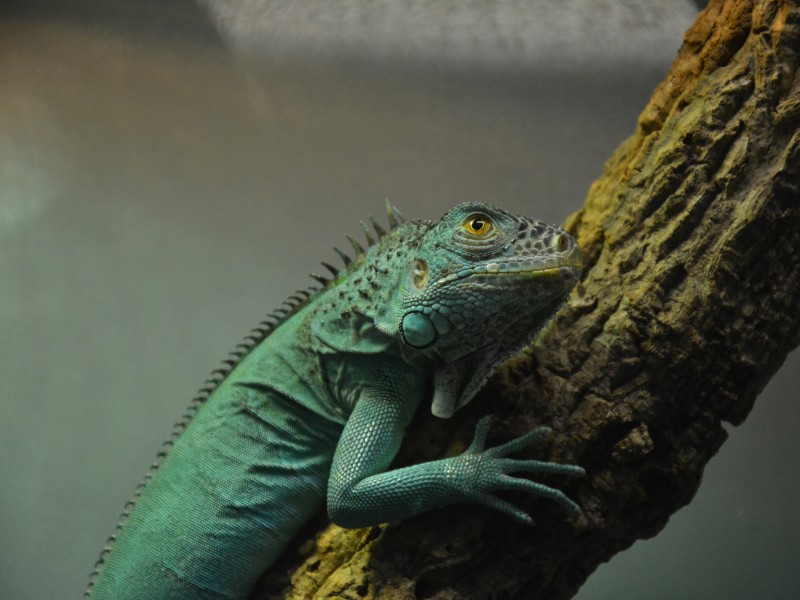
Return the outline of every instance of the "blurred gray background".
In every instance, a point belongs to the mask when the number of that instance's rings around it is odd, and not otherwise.
[[[409,216],[435,218],[459,200],[484,200],[556,223],[578,208],[613,148],[633,131],[638,113],[667,69],[698,6],[687,0],[441,0],[325,1],[215,0],[21,1],[0,3],[0,515],[0,599],[79,598],[94,562],[125,503],[176,419],[208,373],[247,330],[306,279],[368,212],[379,214],[387,196]],[[705,599],[800,598],[800,467],[797,357],[795,353],[765,391],[747,422],[736,430],[709,466],[699,494],[656,539],[640,542],[597,571],[578,596],[579,600],[701,598]]]

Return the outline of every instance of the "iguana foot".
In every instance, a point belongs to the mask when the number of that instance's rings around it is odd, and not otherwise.
[[[459,456],[451,459],[454,463],[451,475],[457,491],[468,501],[484,504],[502,512],[522,523],[534,524],[533,518],[525,512],[508,502],[494,496],[494,492],[501,490],[517,490],[548,498],[558,503],[571,517],[576,518],[582,514],[581,508],[561,491],[530,480],[510,475],[514,473],[553,474],[580,477],[586,474],[582,467],[543,461],[506,458],[510,454],[549,438],[553,431],[547,427],[538,427],[529,432],[506,443],[486,450],[485,445],[491,422],[491,416],[482,418],[477,424],[473,441],[467,450]]]

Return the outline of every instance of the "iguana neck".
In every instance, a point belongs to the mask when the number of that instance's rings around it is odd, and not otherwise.
[[[324,291],[316,300],[308,317],[309,329],[320,344],[332,351],[361,354],[390,354],[402,357],[414,367],[430,371],[441,362],[436,356],[422,356],[417,352],[409,353],[404,350],[399,327],[402,309],[403,289],[413,265],[415,252],[420,239],[432,226],[430,222],[414,221],[397,228],[367,250],[365,254],[348,267],[347,271],[337,284]]]

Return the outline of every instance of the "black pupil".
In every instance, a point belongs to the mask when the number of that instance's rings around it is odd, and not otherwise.
[[[484,227],[485,224],[483,220],[479,219],[474,219],[471,224],[473,229],[476,231],[481,231]]]

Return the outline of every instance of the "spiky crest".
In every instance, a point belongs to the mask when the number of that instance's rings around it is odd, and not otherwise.
[[[372,215],[368,216],[370,223],[378,236],[379,239],[386,235],[386,231],[376,220]]]
[[[347,254],[337,247],[333,247],[334,250],[342,261],[345,267],[347,267],[352,261],[352,259]]]
[[[367,243],[366,248],[351,235],[345,233],[345,237],[353,248],[354,253],[352,257],[337,247],[332,248],[344,265],[347,272],[351,271],[354,266],[363,255],[389,232],[393,231],[406,221],[401,212],[386,199],[385,207],[389,227],[388,232],[372,215],[368,215],[368,220],[372,227],[377,238],[373,237],[373,233],[364,221],[359,222]],[[340,274],[340,270],[325,262],[321,263],[333,274],[333,280],[315,273],[310,276],[324,285],[330,285]]]
[[[348,234],[345,234],[345,238],[346,238],[353,248],[356,255],[357,256],[363,255],[365,252],[364,248],[354,238]]]
[[[364,221],[360,221],[360,225],[365,237],[368,248],[375,244],[375,240],[372,236],[368,226]]]
[[[329,262],[322,261],[321,263],[333,276],[335,279],[339,274],[339,269],[328,263]]]

